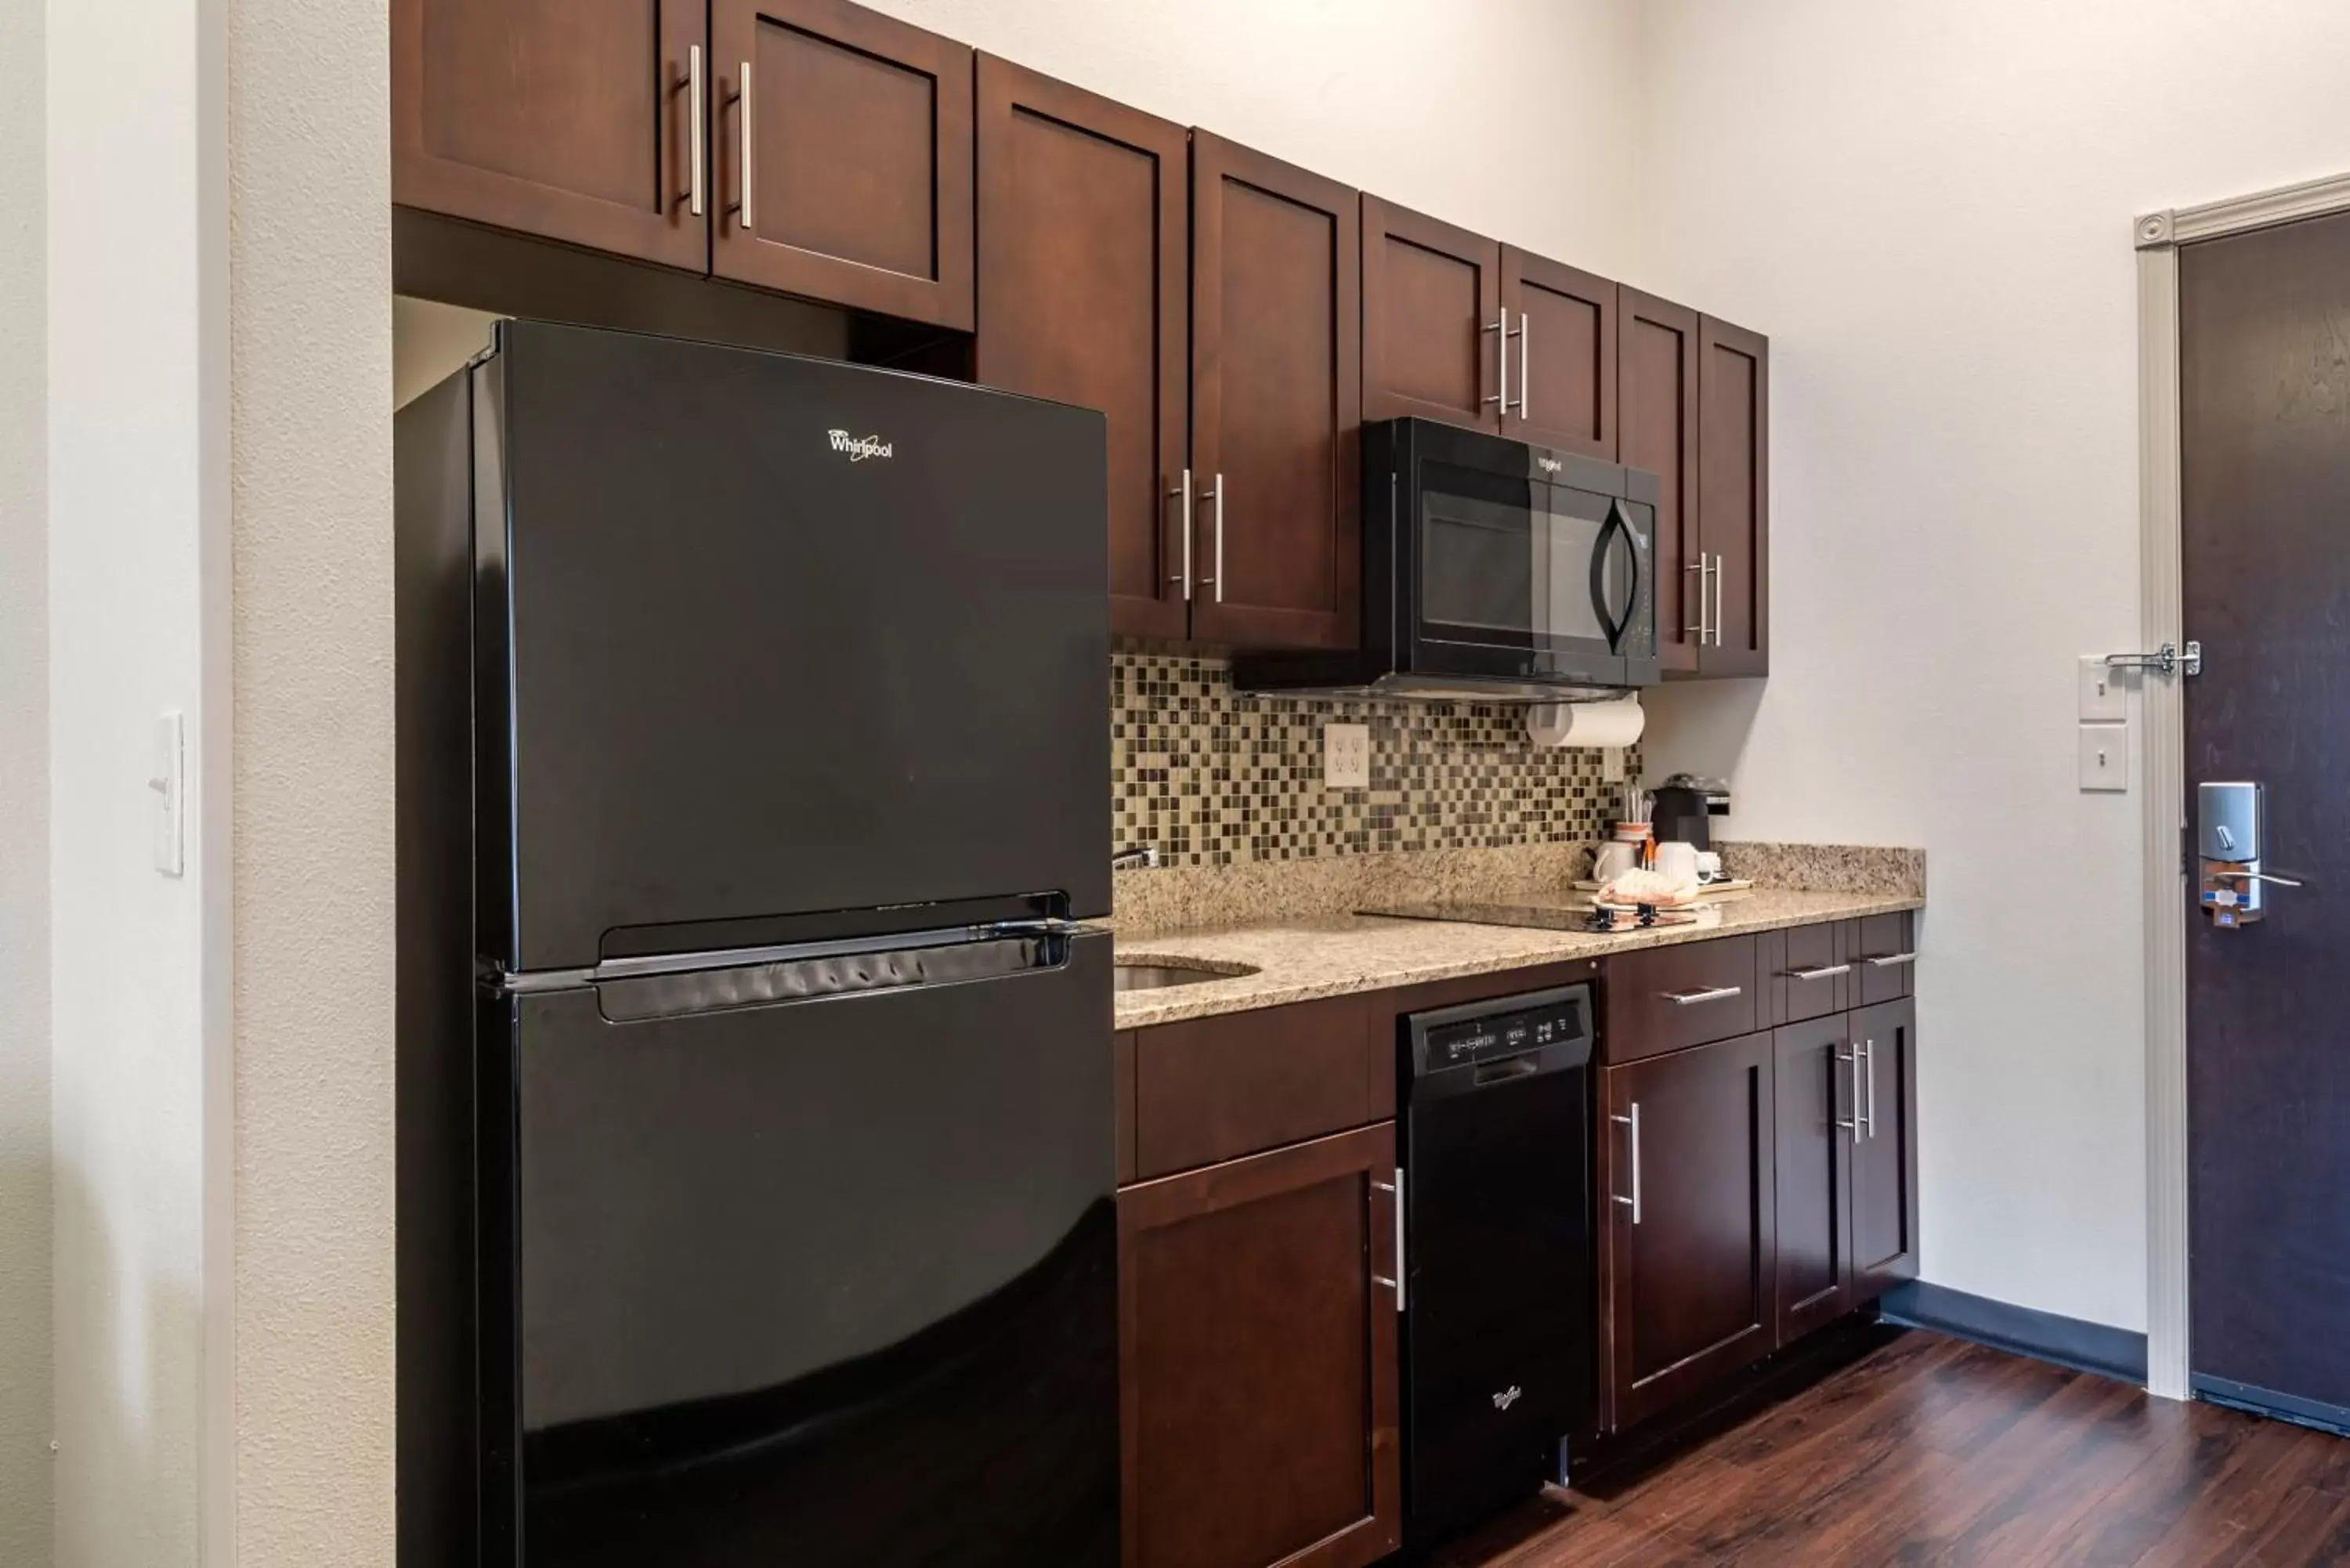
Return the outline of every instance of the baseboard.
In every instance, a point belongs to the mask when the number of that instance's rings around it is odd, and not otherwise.
[[[2062,1366],[2135,1383],[2145,1383],[2148,1363],[2146,1334],[1997,1301],[1922,1281],[1898,1285],[1880,1302],[1880,1314],[1885,1321],[1940,1332]]]
[[[2206,1401],[2313,1428],[2337,1435],[2350,1436],[2350,1407],[2332,1405],[2200,1373],[2190,1376],[2192,1393]]]

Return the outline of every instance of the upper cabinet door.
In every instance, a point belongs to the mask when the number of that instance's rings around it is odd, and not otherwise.
[[[702,104],[696,95],[696,57],[704,56],[704,9],[698,0],[391,0],[393,200],[397,203],[676,266],[701,269],[708,265],[708,205],[712,192]],[[709,60],[700,57],[701,83],[707,85]]]
[[[1504,400],[1502,378],[1516,374],[1501,353],[1502,249],[1498,243],[1367,194],[1362,198],[1364,418],[1419,417],[1499,432]]]
[[[1194,478],[1192,635],[1200,640],[1257,648],[1349,648],[1360,625],[1359,473],[1361,284],[1357,192],[1200,130],[1193,131],[1192,442]]]
[[[1699,537],[1697,503],[1699,471],[1700,317],[1689,308],[1625,287],[1620,296],[1619,400],[1620,462],[1656,473],[1660,483],[1656,531],[1658,639],[1662,667],[1669,672],[1694,673],[1699,670],[1700,635],[1711,624],[1711,571]]]
[[[972,52],[970,47],[839,0],[712,0],[712,113],[716,155],[713,269],[719,275],[858,309],[963,330],[972,327]]]
[[[1502,251],[1502,306],[1508,313],[1512,343],[1511,389],[1515,401],[1502,425],[1503,433],[1533,444],[1616,462],[1618,455],[1618,285],[1588,273],[1505,245]]]
[[[1711,636],[1700,651],[1700,670],[1706,675],[1763,676],[1769,666],[1768,581],[1768,341],[1764,337],[1707,316],[1700,324],[1699,499],[1702,548],[1712,557]]]
[[[978,276],[977,378],[981,383],[1101,410],[1107,418],[1110,599],[1113,630],[1139,637],[1182,639],[1189,620],[1181,574],[1181,473],[1186,462],[1189,217],[1186,129],[986,55],[977,67]]]

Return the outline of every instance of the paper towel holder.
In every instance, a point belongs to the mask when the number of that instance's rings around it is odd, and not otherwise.
[[[1644,731],[1646,715],[1637,691],[1598,700],[1534,704],[1527,707],[1525,723],[1529,739],[1538,747],[1578,746],[1598,748],[1623,748],[1637,743]]]

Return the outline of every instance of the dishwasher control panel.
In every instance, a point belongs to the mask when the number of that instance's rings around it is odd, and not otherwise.
[[[1417,1075],[1492,1062],[1561,1045],[1589,1043],[1592,1037],[1592,999],[1589,986],[1578,985],[1531,995],[1499,999],[1413,1015],[1409,1020],[1411,1074]]]

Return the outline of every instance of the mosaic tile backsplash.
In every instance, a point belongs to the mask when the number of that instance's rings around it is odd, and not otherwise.
[[[1111,718],[1115,844],[1119,847],[1157,845],[1168,865],[1212,865],[1381,852],[1504,846],[1530,843],[1586,841],[1601,836],[1613,818],[1617,786],[1602,782],[1604,753],[1586,748],[1536,748],[1525,735],[1522,711],[1497,706],[1343,701],[1255,696],[1234,691],[1225,662],[1207,658],[1120,652],[1111,658]],[[1324,787],[1321,726],[1327,722],[1361,722],[1370,728],[1370,788],[1333,792]],[[1637,775],[1640,757],[1634,747],[1626,764]]]

